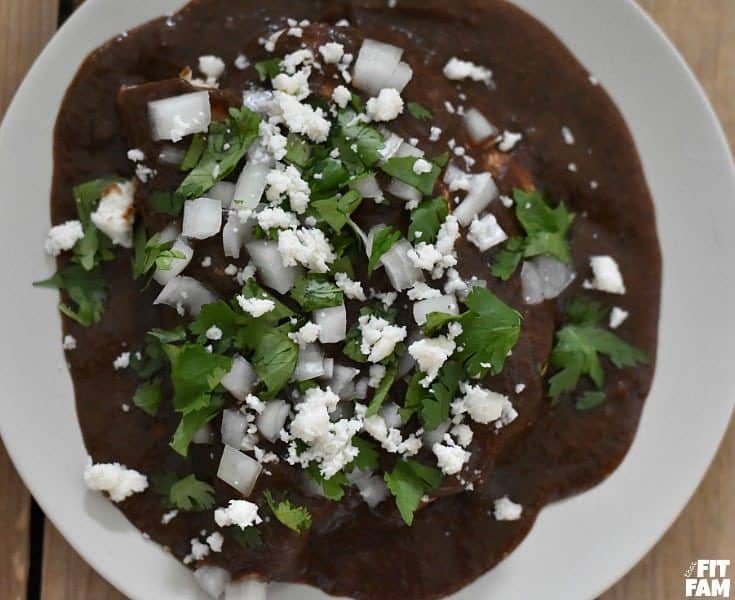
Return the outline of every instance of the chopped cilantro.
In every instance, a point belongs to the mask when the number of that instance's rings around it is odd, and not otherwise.
[[[243,529],[236,527],[229,527],[229,533],[236,543],[242,547],[254,549],[259,547],[263,544],[262,539],[258,530],[255,526],[250,526]]]
[[[66,316],[87,327],[100,321],[104,312],[105,303],[107,298],[107,286],[100,267],[95,267],[91,270],[85,270],[82,266],[75,264],[70,264],[45,281],[37,282],[33,286],[52,288],[65,291],[70,300],[74,303],[74,307],[62,302],[59,306],[59,310]]]
[[[359,450],[358,454],[351,464],[353,467],[363,470],[374,470],[378,468],[379,464],[379,453],[374,443],[365,439],[355,436],[352,439],[352,445]]]
[[[520,237],[511,237],[506,243],[503,249],[497,254],[493,263],[491,271],[492,275],[506,281],[513,275],[522,260],[524,252],[524,238]]]
[[[290,529],[298,533],[304,532],[310,528],[312,523],[311,515],[305,507],[298,506],[294,505],[286,499],[277,502],[273,497],[270,491],[266,490],[264,496],[270,508],[277,520]]]
[[[214,504],[214,488],[207,483],[199,480],[192,474],[173,484],[169,491],[169,497],[172,505],[177,508],[184,511],[197,512],[210,509]]]
[[[376,164],[381,158],[380,152],[384,146],[383,136],[376,128],[363,122],[354,110],[344,110],[338,115],[339,133],[334,142],[335,146],[339,149],[343,159],[348,155],[352,154],[366,167],[370,167]]]
[[[151,416],[155,416],[163,399],[161,382],[150,382],[139,385],[133,396],[133,404],[138,407]]]
[[[282,60],[281,58],[274,58],[257,62],[254,66],[262,83],[268,79],[273,79],[280,73]]]
[[[384,225],[377,229],[373,235],[372,244],[368,265],[368,276],[370,277],[377,266],[382,256],[391,249],[391,248],[401,237],[401,233],[389,225]]]
[[[153,191],[147,198],[147,202],[154,212],[171,216],[177,217],[181,214],[185,200],[183,196],[176,192]]]
[[[307,175],[309,181],[312,194],[322,197],[326,194],[332,194],[348,182],[350,174],[341,161],[328,157],[316,163],[311,169]]]
[[[188,149],[180,166],[180,170],[187,172],[192,170],[199,162],[207,146],[206,136],[200,133],[192,135],[192,139]]]
[[[170,445],[179,455],[186,457],[188,454],[188,448],[197,432],[205,425],[217,416],[224,409],[224,402],[221,396],[213,396],[209,401],[208,405],[200,409],[184,414],[171,440]]]
[[[461,363],[449,360],[442,368],[437,378],[429,389],[423,387],[420,382],[424,377],[423,373],[415,372],[409,384],[404,405],[400,412],[402,418],[405,422],[413,413],[418,413],[425,430],[432,431],[449,418],[451,403],[457,395],[460,383],[465,376],[465,372]]]
[[[597,325],[607,318],[609,310],[598,302],[585,297],[575,297],[568,304],[565,311],[568,322],[578,325]]]
[[[366,412],[366,417],[372,416],[378,413],[396,379],[397,371],[397,366],[394,365],[386,370],[386,372],[383,378],[380,382],[370,403]]]
[[[413,243],[423,242],[430,243],[435,242],[442,223],[444,222],[448,214],[448,207],[446,199],[442,197],[426,200],[420,203],[411,213],[408,234],[408,240]]]
[[[161,243],[159,234],[154,234],[150,239],[146,239],[146,232],[145,225],[142,223],[136,226],[133,247],[134,251],[132,267],[133,277],[137,279],[148,273],[155,268],[163,271],[171,269],[173,260],[186,258],[183,253],[171,249],[173,245],[173,241]]]
[[[85,270],[90,271],[101,262],[114,259],[113,245],[110,239],[92,223],[91,216],[106,189],[112,184],[121,182],[121,178],[113,177],[107,177],[89,181],[74,187],[73,192],[79,218],[82,225],[84,237],[76,242],[73,249],[73,260],[82,266]]]
[[[290,163],[302,168],[305,168],[309,163],[312,153],[312,149],[309,143],[301,137],[292,133],[288,135],[285,160]]]
[[[349,191],[344,194],[339,194],[334,197],[311,201],[310,208],[315,215],[321,220],[327,223],[334,231],[339,233],[348,222],[351,214],[355,211],[362,201],[362,199],[356,191]]]
[[[174,391],[173,405],[176,411],[186,414],[208,407],[214,390],[219,384],[221,380],[229,371],[232,365],[232,358],[208,352],[201,344],[187,344],[180,346],[168,344],[163,347],[171,364],[171,379]]]
[[[384,475],[385,481],[391,493],[395,498],[398,509],[405,523],[410,526],[413,522],[414,514],[420,503],[423,496],[428,492],[438,487],[442,479],[442,474],[438,469],[426,466],[414,460],[399,459],[391,472]]]
[[[434,116],[431,111],[420,104],[416,102],[408,102],[407,107],[410,114],[416,119],[422,121],[429,121],[433,120]]]
[[[432,194],[437,180],[441,172],[441,166],[434,161],[429,161],[431,166],[431,172],[418,174],[414,170],[414,165],[421,157],[409,156],[401,156],[399,157],[392,157],[380,165],[381,170],[393,177],[419,190],[423,195],[427,196]]]
[[[282,328],[271,328],[266,330],[257,344],[253,358],[253,366],[256,373],[265,386],[266,392],[260,395],[265,399],[269,399],[275,396],[289,381],[294,371],[298,358],[298,346],[288,336],[287,331]]]
[[[328,277],[318,274],[309,274],[301,277],[295,284],[290,293],[291,297],[296,300],[304,311],[310,311],[342,305],[344,299],[342,290],[332,281]]]
[[[344,488],[349,483],[346,476],[342,472],[338,472],[327,480],[321,473],[317,463],[312,462],[306,470],[307,475],[314,481],[320,485],[323,494],[327,499],[335,501],[341,500],[345,492]]]
[[[587,391],[575,402],[575,408],[580,411],[589,410],[603,403],[605,399],[605,393],[601,391]]]

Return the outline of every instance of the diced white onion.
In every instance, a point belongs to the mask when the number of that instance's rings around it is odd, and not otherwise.
[[[396,157],[414,157],[419,158],[424,156],[424,151],[417,147],[404,141],[400,145],[395,154]]]
[[[428,315],[433,312],[438,312],[451,314],[455,315],[459,314],[459,308],[454,294],[428,298],[414,303],[413,308],[413,315],[415,320],[418,325],[425,325]]]
[[[267,584],[257,579],[252,578],[241,581],[230,583],[225,590],[223,600],[266,600],[267,596]]]
[[[250,495],[262,470],[261,466],[257,461],[240,451],[227,445],[225,445],[218,469],[217,477],[237,490],[246,498]]]
[[[383,198],[383,193],[377,182],[376,176],[371,174],[367,176],[356,179],[349,184],[351,188],[359,193],[364,198]]]
[[[206,192],[207,197],[216,199],[220,201],[223,209],[229,208],[234,197],[236,187],[234,183],[222,181],[215,184],[210,190]]]
[[[429,431],[425,431],[422,436],[422,440],[425,447],[432,448],[435,443],[440,443],[443,441],[444,435],[448,432],[451,425],[451,421],[446,421],[438,425],[436,429]]]
[[[212,431],[210,425],[207,423],[198,429],[194,435],[192,439],[192,443],[197,444],[207,444],[211,443],[212,439]]]
[[[387,192],[399,198],[411,203],[419,203],[422,198],[422,193],[416,188],[399,180],[394,178],[391,181],[387,188]]]
[[[389,88],[394,88],[401,93],[411,80],[413,76],[413,71],[409,64],[400,61],[385,84],[384,87]]]
[[[373,474],[369,471],[364,471],[359,469],[355,469],[347,476],[350,483],[357,488],[364,501],[372,508],[378,505],[388,497],[389,491],[383,479]]]
[[[274,105],[274,96],[272,91],[261,89],[252,89],[243,91],[243,105],[252,111],[265,116],[270,114]]]
[[[258,416],[256,420],[256,424],[261,435],[269,441],[274,442],[279,438],[280,432],[284,426],[289,414],[289,405],[283,400],[278,399],[268,401],[263,410]]]
[[[367,398],[367,396],[369,385],[368,386],[369,380],[365,377],[364,377],[355,382],[354,387],[353,398],[363,400]]]
[[[497,195],[498,191],[495,183],[490,173],[480,173],[472,176],[470,189],[466,197],[462,202],[453,212],[461,225],[466,227],[471,223],[473,219],[491,203]]]
[[[183,161],[186,153],[184,149],[176,146],[167,144],[161,148],[158,157],[158,163],[179,167]]]
[[[214,198],[201,197],[193,200],[187,200],[184,205],[182,233],[186,238],[201,239],[206,239],[215,235],[220,231],[222,224],[222,206],[220,201]]]
[[[318,345],[316,344],[309,344],[299,349],[297,364],[292,377],[296,381],[304,381],[317,378],[324,375],[324,364],[323,366],[324,357]]]
[[[406,239],[401,239],[392,246],[389,251],[382,256],[380,262],[385,267],[388,278],[395,290],[402,291],[411,288],[419,281],[423,281],[423,274],[421,270],[415,267],[408,257],[407,252],[412,249],[411,245]]]
[[[389,44],[370,39],[364,39],[354,66],[353,79],[353,86],[374,96],[378,94],[382,88],[393,87],[388,85],[401,60],[403,49]]]
[[[233,359],[232,366],[229,372],[222,378],[221,383],[238,401],[244,402],[247,396],[251,393],[257,379],[256,374],[251,364],[242,356],[236,355]]]
[[[255,144],[248,153],[248,159],[246,164],[238,178],[233,199],[233,206],[239,209],[249,209],[254,210],[260,202],[266,187],[266,182],[267,176],[272,167],[272,161],[269,155],[261,148],[259,144]]]
[[[180,235],[181,231],[179,224],[176,222],[172,222],[167,225],[158,235],[159,236],[158,241],[161,244],[174,241],[178,239]]]
[[[192,316],[198,315],[204,305],[212,303],[217,300],[217,296],[197,280],[187,276],[177,276],[172,279],[165,286],[154,301],[154,304],[164,304],[172,307],[181,312],[186,309]]]
[[[529,261],[525,261],[521,270],[522,291],[524,300],[527,304],[538,304],[548,299],[553,299],[559,296],[575,278],[575,274],[570,266],[552,257],[541,256]]]
[[[347,322],[347,318],[345,304],[339,306],[315,310],[313,313],[313,321],[320,327],[319,338],[322,343],[336,343],[342,341],[346,338]]]
[[[481,112],[474,108],[465,111],[463,118],[466,126],[472,140],[476,143],[478,143],[492,136],[497,135],[498,131],[487,119]]]
[[[349,367],[339,364],[335,364],[333,376],[329,384],[330,389],[341,398],[347,385],[351,383],[360,372],[359,369]]]
[[[327,380],[332,378],[334,370],[334,358],[324,358],[324,374],[322,378]]]
[[[244,224],[241,220],[237,210],[230,210],[228,214],[228,218],[223,230],[223,248],[226,257],[239,258],[241,250],[245,243],[252,239],[252,232],[254,224],[254,218],[249,218]]]
[[[216,566],[205,565],[198,568],[194,571],[193,575],[199,585],[211,598],[216,599],[220,598],[224,592],[231,579],[230,573],[224,569]]]
[[[386,423],[389,428],[400,428],[402,424],[402,419],[399,413],[399,407],[395,403],[391,402],[391,403],[386,404],[380,409],[379,413]]]
[[[190,245],[184,239],[179,239],[172,245],[171,251],[183,254],[185,258],[174,258],[170,260],[170,269],[166,270],[156,269],[154,276],[155,281],[161,285],[165,285],[175,277],[179,275],[188,266],[192,259],[194,252]]]
[[[149,102],[148,107],[153,139],[156,141],[161,140],[168,140],[177,142],[187,135],[206,132],[211,122],[211,112],[209,94],[206,90]]]
[[[301,268],[293,266],[289,267],[284,267],[277,243],[263,240],[256,240],[246,244],[246,248],[254,265],[255,265],[264,284],[282,294],[287,293],[293,286],[296,280],[302,272]]]
[[[223,411],[221,429],[221,439],[223,444],[239,449],[241,448],[242,442],[245,437],[248,422],[246,417],[241,411],[233,409],[228,409]]]
[[[403,138],[397,134],[385,128],[381,128],[381,133],[384,138],[383,148],[378,151],[384,161],[386,161],[396,155],[399,149],[404,142]]]

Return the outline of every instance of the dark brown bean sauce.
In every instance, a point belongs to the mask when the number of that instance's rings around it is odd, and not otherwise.
[[[226,106],[257,79],[252,67],[241,71],[231,65],[241,52],[254,62],[267,56],[256,40],[293,18],[331,25],[346,17],[350,29],[319,25],[306,28],[304,39],[283,42],[317,44],[336,39],[356,51],[363,36],[403,46],[415,76],[402,95],[433,109],[444,136],[434,145],[427,140],[429,125],[405,115],[389,127],[404,137],[417,137],[430,156],[442,152],[452,137],[495,176],[502,194],[533,184],[578,213],[571,233],[577,280],[559,301],[531,307],[522,304],[518,276],[505,284],[489,276],[488,258],[461,242],[459,271],[488,281],[493,291],[524,314],[522,336],[502,375],[488,380],[493,389],[510,394],[520,418],[498,433],[492,427],[474,426],[473,457],[464,474],[475,485],[472,493],[449,477],[434,501],[418,512],[413,527],[405,527],[390,500],[371,511],[353,490],[338,504],[305,493],[301,473],[283,463],[268,466],[256,489],[287,489],[292,500],[309,508],[315,524],[301,536],[272,521],[260,526],[264,544],[256,549],[242,548],[227,536],[223,551],[206,559],[238,576],[258,574],[269,580],[306,582],[329,593],[364,598],[433,598],[455,591],[493,567],[524,538],[544,504],[596,485],[619,465],[632,440],[653,373],[653,365],[618,371],[607,365],[607,402],[592,411],[578,412],[569,398],[552,406],[546,397],[542,375],[565,302],[581,289],[581,282],[590,275],[587,260],[591,254],[611,254],[619,263],[629,292],[624,297],[600,297],[631,312],[619,335],[655,358],[661,270],[652,203],[631,136],[614,104],[554,35],[528,15],[502,0],[399,0],[397,8],[387,9],[385,0],[269,0],[196,0],[174,17],[153,21],[105,45],[88,57],[68,91],[57,120],[52,208],[54,223],[75,217],[72,186],[107,173],[133,176],[126,150],[139,145],[152,157],[157,148],[146,135],[145,101],[188,90],[189,84],[176,80],[183,66],[196,66],[199,55],[216,54],[229,65],[214,103]],[[151,305],[156,292],[131,281],[128,254],[105,266],[111,296],[102,322],[88,330],[67,321],[64,328],[78,339],[78,349],[68,354],[85,442],[95,462],[117,461],[150,475],[168,470],[184,475],[193,472],[215,486],[218,507],[237,495],[215,476],[221,445],[194,445],[188,460],[177,455],[167,446],[178,419],[165,407],[155,420],[137,409],[123,413],[137,384],[132,373],[113,370],[112,363],[121,351],[139,349],[148,328],[176,324],[172,309]],[[211,511],[181,515],[164,527],[160,498],[150,489],[119,504],[128,519],[180,558],[190,553],[190,538],[215,528]],[[523,132],[525,141],[509,156],[470,143],[460,118],[442,109],[446,101],[479,109],[499,128]],[[197,244],[195,259],[186,271],[228,297],[238,288],[223,272],[227,264],[217,238]],[[473,83],[453,84],[442,75],[442,67],[452,55],[491,67],[495,87]],[[138,190],[138,212],[151,225],[162,226],[146,210],[145,199],[151,188],[173,189],[181,179],[179,171],[161,166],[158,177]],[[492,517],[492,500],[506,494],[524,506],[521,520],[501,523]],[[361,209],[356,218],[363,225],[402,221],[404,211]],[[496,200],[491,209],[508,232],[518,229],[511,212]],[[568,146],[560,134],[564,125],[573,132],[577,143]],[[199,266],[206,254],[214,259],[210,269]],[[388,291],[389,285],[378,278],[370,285]],[[527,385],[521,395],[513,392],[517,382]],[[172,80],[138,88],[120,87]],[[469,99],[460,100],[460,86]]]

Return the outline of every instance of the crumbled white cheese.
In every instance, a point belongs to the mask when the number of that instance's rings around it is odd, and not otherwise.
[[[66,335],[63,339],[62,344],[62,348],[69,351],[77,349],[77,340],[71,335]]]
[[[500,198],[502,205],[507,208],[511,208],[514,204],[514,202],[512,198],[506,195],[501,195]]]
[[[279,164],[275,169],[270,170],[266,177],[266,198],[272,203],[277,204],[281,202],[281,197],[285,195],[288,199],[292,210],[298,214],[303,214],[308,206],[310,190],[308,183],[302,179],[301,174],[294,166],[290,165],[285,167]]]
[[[456,294],[461,298],[467,294],[469,290],[469,286],[468,285],[456,269],[450,268],[447,272],[447,276],[444,288],[444,292],[447,294]]]
[[[311,50],[303,48],[284,56],[281,66],[287,74],[293,75],[301,65],[311,65],[314,61],[314,56]]]
[[[215,521],[219,527],[237,526],[244,530],[249,527],[262,523],[262,520],[258,513],[258,508],[257,504],[244,500],[230,500],[227,507],[217,508],[214,512],[214,517]]]
[[[609,319],[609,325],[611,329],[616,329],[629,317],[629,312],[616,306],[612,308]]]
[[[254,317],[257,318],[275,309],[275,302],[266,298],[247,298],[243,295],[238,295],[236,299],[242,310]]]
[[[451,438],[447,439],[445,437],[446,445],[438,442],[433,444],[432,450],[437,459],[437,463],[442,472],[447,475],[455,475],[461,471],[465,464],[469,461],[471,454],[458,445],[454,444]]]
[[[201,264],[202,268],[210,268],[212,264],[212,260],[211,256],[206,256],[202,259]]]
[[[128,160],[132,162],[141,162],[145,160],[145,156],[144,152],[137,148],[128,150],[127,155]]]
[[[418,158],[415,162],[412,168],[413,172],[418,175],[426,174],[431,172],[433,167],[430,162],[422,158]]]
[[[373,292],[372,297],[376,298],[381,301],[381,302],[386,309],[391,307],[394,304],[398,297],[398,293],[394,291],[388,292]]]
[[[313,142],[321,143],[326,141],[330,130],[330,123],[325,117],[322,109],[313,107],[307,104],[303,104],[295,97],[280,91],[275,91],[274,98],[280,113],[280,117],[291,132],[305,135]]]
[[[460,384],[460,388],[464,396],[453,401],[452,406],[452,411],[453,415],[460,415],[466,412],[476,422],[483,424],[487,424],[500,418],[503,413],[503,407],[510,402],[506,396],[487,389],[479,385],[472,385],[465,382]]]
[[[413,265],[417,268],[431,272],[433,278],[437,279],[443,276],[445,270],[457,264],[457,257],[454,247],[456,242],[460,235],[459,225],[455,216],[450,214],[441,226],[435,244],[429,244],[425,242],[421,242],[407,252],[407,256]]]
[[[561,130],[562,135],[564,142],[568,145],[575,145],[575,138],[572,132],[567,126],[563,126]]]
[[[345,108],[350,101],[351,101],[352,95],[348,88],[342,85],[335,88],[332,94],[332,99],[335,104],[341,108]]]
[[[432,142],[435,142],[439,140],[442,134],[442,129],[438,127],[434,126],[432,126],[430,130],[429,140]]]
[[[114,244],[128,248],[132,247],[132,232],[135,215],[134,206],[135,183],[131,182],[124,183],[114,183],[105,190],[96,210],[91,215],[91,219],[94,225],[111,239]]]
[[[617,263],[611,256],[591,256],[590,263],[593,273],[593,281],[584,281],[584,288],[593,289],[614,294],[625,294],[626,290],[621,272]]]
[[[222,339],[223,335],[223,331],[217,325],[212,325],[205,333],[206,338],[212,341],[217,341]]]
[[[470,230],[466,238],[475,245],[479,250],[484,252],[508,239],[507,235],[499,225],[496,218],[493,214],[488,214],[479,220],[476,216],[470,226]]]
[[[382,365],[378,364],[370,365],[369,374],[368,386],[372,388],[377,388],[385,376],[386,372],[386,367]]]
[[[214,532],[206,538],[206,542],[212,552],[221,552],[223,546],[224,538],[220,532]]]
[[[520,519],[522,512],[522,506],[511,501],[507,495],[503,497],[495,500],[494,505],[493,514],[498,521],[511,521]]]
[[[299,220],[294,213],[288,212],[279,207],[266,208],[257,213],[256,217],[259,225],[263,230],[268,231],[271,229],[282,229],[297,228],[299,224]]]
[[[280,161],[287,155],[287,147],[288,141],[286,137],[281,134],[278,126],[267,121],[261,121],[259,128],[259,137],[264,148],[272,155],[275,160]]]
[[[321,327],[315,323],[310,321],[303,325],[296,333],[289,333],[289,337],[301,347],[304,347],[317,341]]]
[[[505,130],[502,135],[498,147],[502,152],[509,152],[522,140],[523,136],[522,134],[509,131]]]
[[[526,388],[526,384],[522,383],[518,383],[520,384],[516,384],[515,389],[515,393],[517,394],[521,394]]]
[[[448,61],[443,70],[444,76],[451,80],[458,80],[469,79],[490,84],[492,77],[492,71],[488,68],[477,65],[469,61],[465,61],[454,57]]]
[[[47,254],[54,257],[58,256],[61,252],[71,250],[77,242],[85,236],[81,222],[77,220],[71,220],[62,224],[52,227],[49,231],[44,247]]]
[[[264,46],[264,48],[266,51],[271,53],[275,51],[276,44],[281,36],[285,33],[284,29],[273,32],[268,38],[260,38],[259,43]]]
[[[407,338],[407,331],[405,326],[400,327],[392,324],[385,319],[371,315],[362,315],[358,321],[360,330],[362,335],[361,346],[360,348],[363,355],[367,356],[369,362],[377,363],[391,355],[394,351],[397,344]]]
[[[178,517],[179,512],[177,509],[173,509],[163,514],[161,518],[161,524],[164,525],[168,525],[177,515]]]
[[[404,111],[404,103],[399,91],[393,88],[385,88],[380,90],[378,96],[369,99],[366,106],[366,112],[369,118],[374,121],[385,122],[394,120]]]
[[[413,287],[408,290],[407,295],[410,300],[417,301],[438,297],[442,295],[440,290],[434,288],[423,282],[416,282]]]
[[[457,440],[457,442],[461,447],[466,448],[471,444],[473,437],[473,431],[468,425],[464,424],[458,424],[454,425],[450,431],[451,435]]]
[[[418,435],[411,434],[405,440],[398,428],[388,426],[383,416],[379,415],[374,415],[365,419],[364,424],[364,430],[377,441],[381,444],[382,448],[388,452],[395,454],[400,454],[407,457],[413,456],[419,452],[422,446],[422,442]]]
[[[335,274],[335,283],[342,291],[347,298],[362,301],[366,301],[366,296],[362,286],[361,282],[350,279],[348,275],[340,272]]]
[[[310,95],[309,79],[311,74],[311,68],[304,68],[291,75],[284,73],[278,74],[272,81],[273,89],[291,96],[299,100],[303,100]]]
[[[130,363],[130,352],[122,352],[113,362],[113,366],[115,370],[119,370],[124,369],[129,367]]]
[[[320,229],[312,228],[300,228],[295,230],[280,230],[278,238],[278,248],[284,267],[294,266],[301,264],[313,272],[326,273],[329,269],[329,264],[337,258],[324,233]]]
[[[212,85],[221,77],[225,70],[225,63],[221,58],[211,55],[207,55],[203,56],[200,56],[198,60],[199,71],[206,76],[208,84]]]
[[[456,344],[453,340],[446,336],[440,336],[433,338],[425,338],[417,341],[411,344],[408,349],[409,354],[416,360],[419,370],[427,375],[420,382],[423,387],[428,387],[431,382],[436,378],[440,369],[456,349]]]
[[[126,467],[118,463],[106,463],[94,464],[90,462],[85,469],[83,477],[86,485],[90,490],[107,492],[113,502],[121,502],[133,494],[142,492],[147,489],[148,485],[147,477],[135,470]]]
[[[319,51],[326,64],[335,64],[340,62],[344,55],[344,47],[342,43],[330,42],[319,47]]]
[[[234,66],[239,70],[244,70],[251,64],[247,57],[243,54],[239,54],[234,61]]]
[[[192,562],[201,560],[210,554],[210,547],[206,544],[195,538],[190,540],[191,548],[191,553],[183,558],[183,563],[188,565]]]

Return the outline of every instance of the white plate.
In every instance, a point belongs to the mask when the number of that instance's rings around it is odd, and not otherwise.
[[[461,598],[546,598],[587,599],[598,595],[631,568],[654,544],[685,505],[711,461],[728,422],[735,397],[735,322],[729,317],[735,302],[732,233],[735,222],[735,171],[724,135],[704,94],[672,45],[631,0],[516,0],[556,32],[590,71],[596,74],[617,102],[633,132],[656,204],[665,268],[657,375],[633,447],[619,469],[595,490],[544,509],[530,535],[506,561],[457,595]],[[136,531],[108,500],[85,491],[80,477],[86,457],[74,412],[72,391],[62,352],[55,294],[31,289],[30,282],[50,274],[52,265],[40,251],[49,222],[52,128],[63,93],[85,55],[114,34],[181,6],[181,0],[98,0],[86,2],[51,41],[21,86],[0,130],[0,174],[5,212],[0,222],[0,277],[6,290],[0,301],[0,325],[5,339],[0,348],[1,413],[0,432],[20,474],[48,516],[82,556],[111,583],[132,598],[157,600],[201,598],[187,570]],[[277,585],[271,588],[270,598],[319,598],[323,594],[297,586]]]

